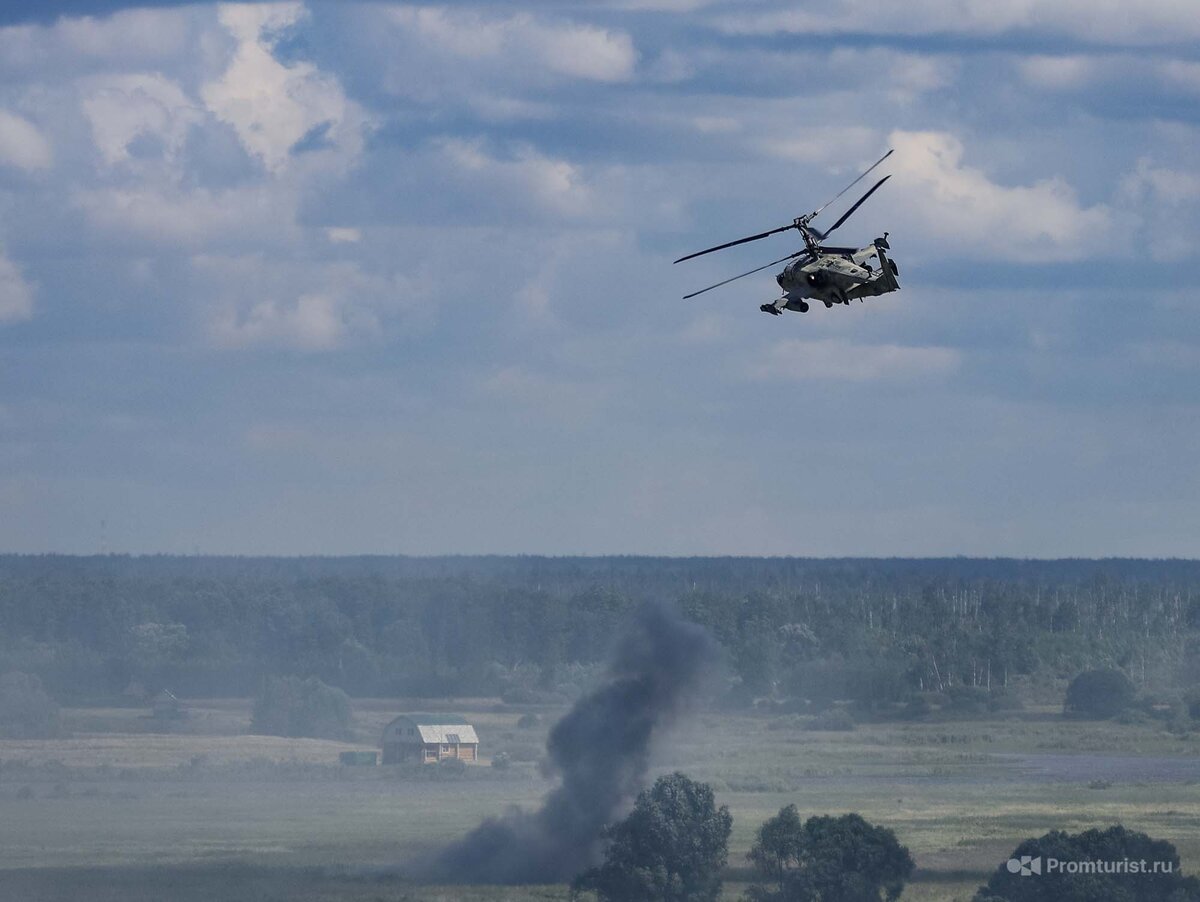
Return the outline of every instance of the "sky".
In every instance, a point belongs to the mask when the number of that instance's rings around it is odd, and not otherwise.
[[[737,0],[408,4],[332,2],[136,6],[110,0],[0,5],[0,549],[13,552],[310,554],[409,553],[1102,556],[1200,556],[1200,302],[1196,287],[1200,222],[1200,20],[1192,0],[824,0],[820,3]],[[838,243],[866,244],[887,230],[903,289],[850,307],[771,317],[757,308],[778,296],[772,269],[684,302],[682,295],[795,250],[794,232],[672,266],[679,255],[786,223],[824,202],[889,147],[888,182],[838,233]],[[816,222],[840,215],[853,192]]]

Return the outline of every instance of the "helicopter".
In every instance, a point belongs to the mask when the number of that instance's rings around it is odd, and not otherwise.
[[[759,306],[762,312],[780,316],[786,309],[806,314],[810,308],[809,299],[822,301],[827,309],[836,304],[848,305],[851,300],[880,295],[899,289],[897,265],[885,254],[890,248],[887,232],[867,246],[859,248],[826,246],[823,241],[839,227],[878,189],[892,176],[884,176],[861,197],[827,230],[822,231],[810,225],[813,219],[885,161],[894,152],[890,148],[884,155],[835,196],[812,212],[795,219],[790,224],[693,253],[675,260],[676,264],[690,259],[794,229],[800,231],[805,247],[801,250],[683,297],[689,299],[781,263],[789,261],[776,280],[783,294],[778,300]],[[877,259],[877,267],[869,263],[872,258]]]

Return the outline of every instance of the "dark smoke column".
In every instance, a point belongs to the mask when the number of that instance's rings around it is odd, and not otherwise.
[[[551,768],[561,779],[561,785],[550,793],[539,812],[515,811],[499,819],[489,819],[438,857],[434,877],[454,882],[522,884],[563,882],[597,861],[601,828],[615,819],[624,804],[644,787],[652,738],[696,686],[715,653],[714,644],[702,627],[680,620],[665,607],[650,604],[641,609],[610,664],[604,686],[580,700],[552,730],[547,745]]]

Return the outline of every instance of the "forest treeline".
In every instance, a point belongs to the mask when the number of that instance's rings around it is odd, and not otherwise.
[[[1141,691],[1184,692],[1200,684],[1200,561],[933,559],[407,557],[301,558],[111,557],[0,556],[0,672],[34,673],[60,702],[116,698],[132,684],[193,696],[252,695],[267,676],[316,677],[353,695],[502,695],[516,702],[571,697],[588,684],[632,608],[646,599],[667,600],[712,632],[722,648],[732,697],[853,701],[875,707],[904,704],[923,692],[1001,695],[1007,687],[1066,679],[1088,668],[1120,668]]]

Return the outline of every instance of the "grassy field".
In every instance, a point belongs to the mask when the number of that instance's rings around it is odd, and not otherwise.
[[[0,899],[6,900],[330,900],[499,900],[567,898],[565,888],[420,887],[404,880],[404,867],[511,805],[535,806],[549,785],[536,770],[546,728],[561,711],[544,710],[542,727],[518,730],[519,712],[477,698],[456,703],[380,700],[358,702],[354,743],[247,736],[248,706],[242,701],[199,702],[177,732],[157,733],[138,710],[92,709],[65,712],[71,739],[0,744]],[[867,725],[844,733],[807,732],[796,719],[694,712],[659,746],[656,771],[680,770],[711,783],[735,816],[726,897],[738,898],[748,877],[744,857],[759,823],[792,802],[805,814],[856,812],[890,827],[912,851],[920,869],[903,897],[926,902],[966,900],[1021,839],[1055,828],[1074,830],[1120,822],[1177,844],[1187,871],[1200,870],[1200,741],[1145,726],[1064,722],[1049,711],[1029,711],[1005,721]],[[449,708],[478,726],[485,756],[507,750],[516,763],[506,771],[477,766],[458,778],[441,778],[432,769],[340,768],[336,757],[341,750],[372,747],[386,720],[400,711]]]

